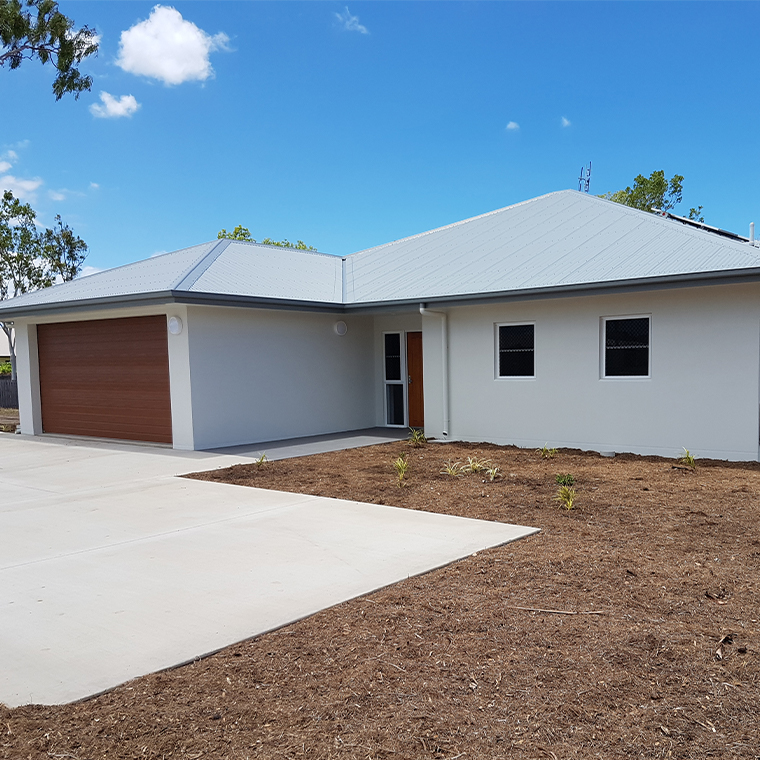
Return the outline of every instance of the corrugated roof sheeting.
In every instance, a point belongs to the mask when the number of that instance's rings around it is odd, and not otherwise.
[[[485,296],[492,294],[642,280],[651,278],[760,269],[760,248],[572,190],[556,192],[490,213],[350,255],[345,259],[345,299],[341,257],[230,240],[214,241],[97,274],[24,296],[0,306],[0,313],[17,308],[103,300],[118,301],[119,297],[168,292],[250,299],[350,305]]]
[[[105,271],[21,296],[11,302],[16,306],[28,306],[102,299],[125,295],[162,292],[172,289],[177,281],[201,261],[215,245],[215,241],[154,257]]]
[[[575,191],[561,191],[470,220],[355,254],[348,258],[347,301],[355,303],[437,298],[547,288],[756,267],[760,265],[760,250],[664,219]]]
[[[341,303],[342,291],[340,257],[295,250],[246,243],[232,242],[227,248],[189,288],[190,292],[223,294],[266,298]]]

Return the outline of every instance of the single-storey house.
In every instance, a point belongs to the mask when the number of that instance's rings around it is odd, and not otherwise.
[[[161,442],[182,449],[205,449],[381,426],[419,426],[434,438],[675,456],[684,446],[699,456],[736,460],[758,460],[760,432],[760,249],[752,240],[667,215],[643,212],[577,191],[556,192],[441,228],[342,257],[223,239],[151,258],[19,297],[0,305],[0,320],[14,321],[17,342],[21,431]]]

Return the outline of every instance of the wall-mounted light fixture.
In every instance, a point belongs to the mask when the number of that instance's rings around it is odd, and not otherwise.
[[[347,324],[343,321],[337,321],[334,325],[334,330],[336,334],[340,336],[344,336],[347,332]]]
[[[183,329],[183,324],[182,319],[176,316],[171,316],[168,321],[168,329],[171,335],[180,335]]]

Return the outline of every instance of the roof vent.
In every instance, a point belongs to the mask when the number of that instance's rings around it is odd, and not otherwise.
[[[750,245],[755,245],[755,227],[754,222],[751,222],[749,228],[749,241]]]

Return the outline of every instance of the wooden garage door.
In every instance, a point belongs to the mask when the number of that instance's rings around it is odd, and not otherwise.
[[[142,317],[37,325],[42,419],[44,432],[168,443],[172,442],[171,410],[166,316]]]

